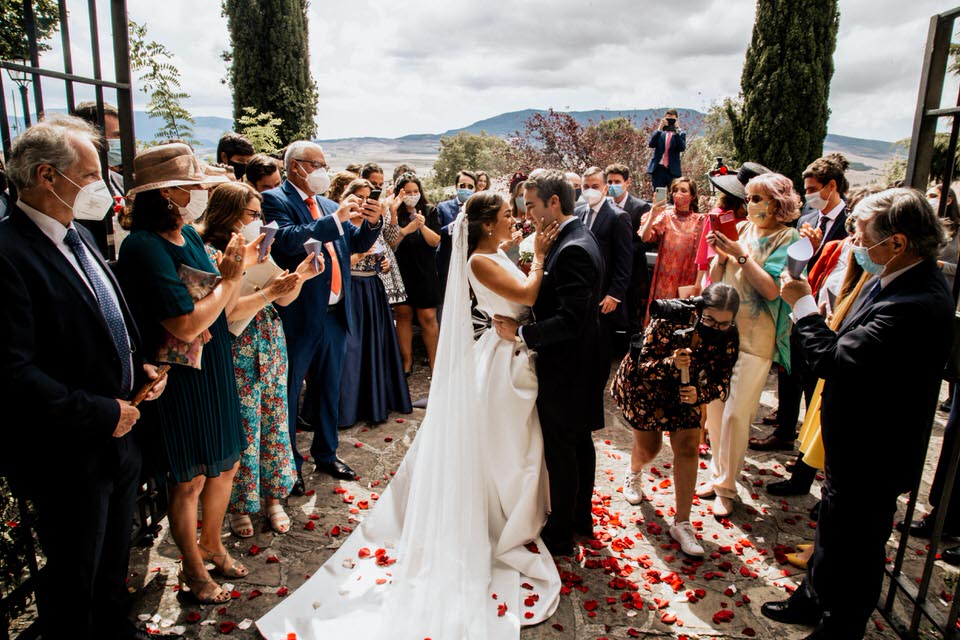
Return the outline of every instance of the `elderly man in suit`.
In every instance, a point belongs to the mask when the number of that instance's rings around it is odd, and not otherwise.
[[[626,305],[628,326],[628,332],[630,336],[640,332],[643,312],[649,294],[650,276],[646,255],[647,247],[639,235],[642,216],[652,209],[650,203],[629,193],[632,182],[630,168],[623,164],[615,163],[606,167],[605,172],[608,193],[615,207],[627,214],[632,228],[633,262]]]
[[[900,494],[911,489],[924,464],[926,439],[936,407],[942,371],[951,342],[954,309],[947,283],[936,262],[946,238],[944,230],[922,193],[907,189],[891,189],[866,198],[857,206],[854,256],[865,270],[879,277],[836,332],[828,327],[805,280],[785,279],[780,295],[792,306],[801,345],[813,373],[823,380],[821,419],[826,475],[811,567],[806,579],[788,601],[764,603],[761,610],[767,617],[781,622],[817,625],[809,640],[860,638],[880,595],[887,543]]]
[[[589,167],[582,176],[583,192],[586,203],[575,208],[575,214],[596,239],[603,262],[601,288],[599,336],[593,393],[604,394],[610,373],[614,337],[617,332],[625,332],[628,327],[627,306],[631,273],[633,268],[633,234],[629,216],[615,206],[607,196],[607,186],[604,171],[598,167]],[[601,408],[591,421],[591,428],[599,429],[604,427],[604,414]]]
[[[647,168],[647,173],[650,174],[654,189],[661,187],[669,187],[672,180],[682,175],[680,155],[686,149],[686,132],[678,127],[678,112],[674,109],[668,109],[660,123],[659,127],[651,136],[648,146],[655,150]]]
[[[296,446],[298,399],[308,370],[311,379],[304,402],[311,404],[311,424],[315,432],[310,451],[317,469],[340,479],[356,479],[357,474],[337,456],[340,383],[347,331],[352,331],[350,254],[366,252],[378,238],[381,223],[381,204],[348,195],[340,204],[321,196],[329,187],[325,157],[321,147],[309,141],[296,141],[288,146],[285,155],[286,178],[280,187],[264,192],[262,208],[266,219],[280,225],[271,252],[279,266],[293,271],[308,253],[304,246],[307,241],[319,240],[327,270],[304,284],[301,294],[295,302],[279,309],[288,347],[289,429],[298,475],[292,494],[303,496],[302,457]],[[348,223],[359,216],[365,221],[358,227]]]
[[[32,499],[37,512],[36,528],[47,562],[39,587],[39,620],[43,638],[121,639],[149,637],[128,621],[129,596],[126,585],[132,520],[141,467],[141,451],[132,431],[141,414],[130,400],[142,384],[157,377],[156,369],[142,360],[139,335],[116,278],[98,250],[92,235],[74,221],[106,214],[112,199],[102,179],[98,149],[99,135],[92,126],[75,117],[53,116],[27,130],[15,141],[8,159],[8,174],[20,197],[0,227],[0,401],[5,409],[3,471],[18,491]],[[145,399],[154,399],[161,393],[166,380],[160,380]],[[60,461],[45,469],[51,459]]]

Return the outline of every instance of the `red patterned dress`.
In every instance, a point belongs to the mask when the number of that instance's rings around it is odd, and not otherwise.
[[[653,222],[651,242],[659,241],[659,249],[654,271],[649,299],[673,299],[678,297],[678,288],[695,284],[697,270],[696,259],[698,244],[705,222],[705,215],[697,212],[679,213],[673,207],[665,209]],[[641,222],[642,226],[651,213],[647,213]],[[645,325],[649,320],[649,310],[645,319]]]

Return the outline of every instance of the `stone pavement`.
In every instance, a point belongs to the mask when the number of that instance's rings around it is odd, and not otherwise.
[[[673,499],[670,446],[665,446],[652,469],[645,470],[645,493],[653,499],[634,508],[623,499],[620,489],[633,437],[608,397],[606,429],[594,434],[598,460],[595,498],[596,538],[579,559],[561,559],[559,565],[568,585],[556,615],[544,624],[522,630],[522,640],[661,638],[775,638],[789,640],[804,638],[810,629],[777,625],[758,612],[763,601],[786,598],[803,574],[780,560],[798,543],[811,540],[815,531],[807,513],[816,501],[813,494],[781,501],[766,495],[762,486],[781,477],[787,454],[749,452],[739,491],[743,500],[729,520],[718,521],[707,510],[709,502],[694,507],[693,520],[702,522],[703,541],[709,556],[698,566],[686,560],[668,535]],[[305,466],[308,496],[289,499],[288,512],[293,522],[290,532],[277,536],[258,518],[256,537],[242,541],[225,530],[224,543],[248,567],[250,575],[233,583],[235,599],[223,606],[199,606],[175,593],[177,552],[166,526],[154,547],[133,551],[130,586],[136,590],[134,614],[158,617],[164,634],[176,628],[187,638],[217,638],[225,631],[235,638],[259,638],[255,626],[246,627],[305,581],[338,546],[384,488],[412,440],[425,412],[416,409],[411,416],[394,416],[380,425],[358,425],[341,432],[341,456],[362,475],[359,482],[341,482],[313,471],[310,461]],[[936,464],[945,416],[940,413],[925,471],[924,497]],[[917,541],[909,554],[909,575],[919,576],[926,549],[923,541]],[[865,637],[874,640],[896,638],[877,613]],[[415,399],[426,393],[429,383],[424,368],[418,366],[410,382]],[[765,415],[775,404],[776,376],[770,375],[759,415]],[[941,594],[944,570],[955,579],[956,570],[939,562],[932,594]],[[642,608],[624,605],[635,597],[642,601]],[[850,589],[857,589],[858,576],[850,576]],[[898,472],[892,450],[889,470]],[[755,426],[755,435],[768,429]],[[628,581],[639,587],[631,592]],[[891,553],[897,537],[891,537]]]

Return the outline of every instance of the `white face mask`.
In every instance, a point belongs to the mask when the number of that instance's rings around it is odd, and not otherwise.
[[[939,213],[940,202],[939,198],[929,198],[928,201],[933,209],[934,213]]]
[[[602,199],[603,195],[601,191],[594,189],[587,189],[582,192],[582,196],[588,205],[592,207],[596,205]]]
[[[815,210],[822,211],[827,207],[827,202],[821,195],[820,190],[806,195],[805,196],[805,200],[808,205]]]
[[[421,194],[416,194],[414,195],[407,195],[403,197],[403,201],[408,207],[413,208],[418,204],[421,198]]]
[[[297,161],[300,166],[300,171],[303,173],[303,177],[309,189],[315,194],[323,194],[330,188],[331,180],[325,168],[317,169],[308,174],[304,172],[302,165]]]
[[[242,226],[238,231],[248,244],[256,240],[261,233],[260,228],[262,221],[258,219],[255,219],[247,224]]]
[[[80,189],[72,206],[68,205],[54,190],[54,195],[66,206],[71,208],[75,219],[97,221],[104,218],[113,205],[113,199],[105,182],[101,180],[91,183],[81,188],[78,184],[58,170],[61,176]]]
[[[209,195],[207,191],[203,189],[193,190],[188,190],[177,187],[190,194],[190,200],[186,207],[179,207],[184,224],[188,224],[198,219],[202,216],[206,209]]]

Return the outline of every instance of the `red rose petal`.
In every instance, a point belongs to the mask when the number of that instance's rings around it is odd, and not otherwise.
[[[742,634],[747,636],[749,637],[753,637],[756,635],[756,631],[752,628],[751,627],[747,627],[742,630]]]
[[[255,545],[252,545],[249,550],[250,555],[254,556],[258,554],[259,554],[260,550],[261,550],[259,546]]]
[[[497,609],[497,613],[498,617],[503,617],[506,613],[508,608],[506,604],[500,604]]]
[[[281,587],[277,590],[276,594],[281,597],[285,597],[289,592],[288,588],[284,586],[285,587]]]
[[[534,617],[534,613],[532,612],[526,612],[525,611],[524,616],[527,619],[531,619]]]
[[[365,547],[358,550],[358,557],[362,559],[370,556],[371,554],[370,549]]]
[[[262,592],[256,589],[255,589],[250,592],[248,599],[253,599],[258,597],[262,595]]]
[[[231,593],[231,598],[234,599],[239,599],[242,595],[240,591],[238,590],[233,590]]]
[[[278,557],[273,555],[272,555],[267,558],[266,562],[269,564],[270,563],[279,563],[280,561]]]
[[[221,634],[228,634],[232,631],[237,628],[237,624],[232,621],[225,621],[220,623],[219,627],[218,627]]]
[[[201,619],[201,615],[198,612],[192,611],[187,614],[186,619],[189,623],[196,623]]]
[[[315,530],[315,522],[311,520],[312,521],[308,521],[304,526],[304,529],[311,531]]]
[[[341,533],[341,529],[339,526],[335,526],[331,529],[330,534],[332,536],[339,536]]]

